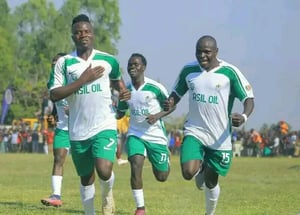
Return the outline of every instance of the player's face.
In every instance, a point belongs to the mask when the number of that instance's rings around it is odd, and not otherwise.
[[[74,42],[77,49],[85,50],[93,47],[93,42],[94,36],[92,27],[90,23],[86,22],[79,22],[75,24],[74,24],[72,28],[72,38]]]
[[[128,73],[131,78],[132,79],[136,79],[144,74],[145,66],[142,62],[141,58],[139,57],[131,57],[128,62],[127,69]]]
[[[217,54],[218,50],[215,44],[212,40],[206,39],[201,39],[203,40],[199,40],[196,46],[196,57],[201,67],[208,71],[217,66],[218,64],[217,58]]]

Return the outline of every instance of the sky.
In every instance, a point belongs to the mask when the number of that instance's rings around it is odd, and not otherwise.
[[[255,97],[255,108],[253,113],[249,118],[246,125],[247,129],[253,128],[258,129],[265,123],[269,125],[282,120],[286,121],[295,129],[300,130],[300,70],[300,56],[298,52],[300,48],[299,40],[300,36],[299,22],[300,18],[300,0],[212,0],[208,1],[196,0],[177,1],[171,0],[155,1],[143,0],[119,0],[120,15],[122,22],[120,29],[121,38],[117,44],[118,52],[117,56],[122,67],[126,68],[128,59],[133,52],[143,53],[148,62],[145,76],[161,82],[170,92],[182,67],[187,63],[195,60],[195,45],[198,38],[204,35],[212,35],[218,41],[219,53],[218,57],[238,67],[252,85]],[[187,112],[188,103],[187,94],[181,101],[173,115],[175,118]],[[12,8],[27,0],[8,0],[8,5]],[[242,104],[236,99],[234,111],[242,112]],[[53,0],[58,7],[62,4],[60,0]],[[130,80],[126,73],[124,79]]]

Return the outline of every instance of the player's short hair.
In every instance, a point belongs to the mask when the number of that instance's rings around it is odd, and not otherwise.
[[[130,58],[135,57],[140,57],[142,61],[142,62],[146,67],[147,65],[147,60],[146,59],[142,54],[138,53],[133,53]]]
[[[67,53],[61,52],[60,52],[55,55],[57,56],[62,56],[60,57],[67,55]]]
[[[73,18],[72,22],[72,26],[77,23],[80,22],[86,22],[90,23],[90,20],[88,16],[84,14],[81,14],[77,15],[77,16]]]

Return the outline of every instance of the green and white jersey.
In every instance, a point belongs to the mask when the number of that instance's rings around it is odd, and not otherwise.
[[[55,102],[55,104],[57,112],[58,120],[56,124],[56,128],[63,130],[68,131],[68,116],[65,111],[68,106],[66,99],[65,99]]]
[[[58,119],[58,121],[56,123],[56,128],[63,130],[68,131],[68,116],[65,111],[66,108],[68,108],[68,105],[66,99],[62,99],[62,100],[55,102],[54,104],[56,108]],[[50,87],[50,80],[54,75],[54,69],[52,69],[50,73],[50,77],[48,82],[47,84],[48,90]]]
[[[101,131],[111,129],[116,130],[116,124],[115,113],[112,107],[110,84],[110,80],[120,80],[121,74],[119,64],[115,57],[106,53],[97,50],[93,50],[90,56],[87,60],[78,57],[76,51],[68,55],[59,58],[54,69],[54,73],[48,82],[50,90],[67,85],[77,80],[84,71],[91,65],[92,67],[101,66],[105,68],[105,70],[102,77],[94,81],[84,85],[76,92],[66,98],[69,106],[69,132],[71,140],[85,140],[93,136]]]
[[[225,62],[220,60],[220,65],[212,70],[207,72],[200,67],[197,61],[190,64],[185,65],[180,74],[174,86],[173,90],[180,98],[189,90],[189,111],[187,116],[187,120],[184,126],[184,135],[191,135],[199,139],[202,143],[210,148],[217,150],[232,150],[231,139],[231,121],[230,117],[235,98],[238,98],[242,102],[247,98],[253,98],[254,96],[251,86],[241,72],[234,66]]]
[[[130,112],[130,116],[129,127],[127,136],[135,136],[152,143],[162,144],[167,145],[167,141],[168,141],[164,124],[161,118],[155,124],[151,125],[146,120],[147,116],[155,114],[161,111],[163,107],[163,103],[168,97],[168,93],[165,87],[159,83],[149,78],[145,77],[145,82],[140,88],[136,90],[131,82],[127,87],[131,92],[131,99],[128,101],[126,106],[124,102],[120,102],[118,109],[125,112],[129,106]]]

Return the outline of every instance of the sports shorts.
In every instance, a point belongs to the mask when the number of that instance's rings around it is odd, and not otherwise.
[[[65,148],[68,149],[70,148],[70,144],[69,133],[68,131],[56,128],[55,130],[55,134],[53,146],[53,149]]]
[[[104,130],[90,138],[86,140],[78,141],[71,141],[71,147],[72,159],[74,163],[78,176],[85,176],[90,174],[94,171],[95,165],[95,158],[99,158],[111,161],[113,163],[115,160],[117,145],[117,130]]]
[[[218,174],[224,176],[227,174],[230,168],[232,159],[232,150],[215,150],[203,145],[203,143],[199,140],[193,136],[189,135],[184,137],[181,147],[180,160],[181,164],[192,160],[201,160]]]
[[[137,154],[147,156],[150,162],[154,168],[155,169],[159,171],[168,171],[169,169],[169,151],[166,145],[148,142],[138,137],[131,135],[130,135],[127,140],[126,144],[128,157],[130,157]]]

